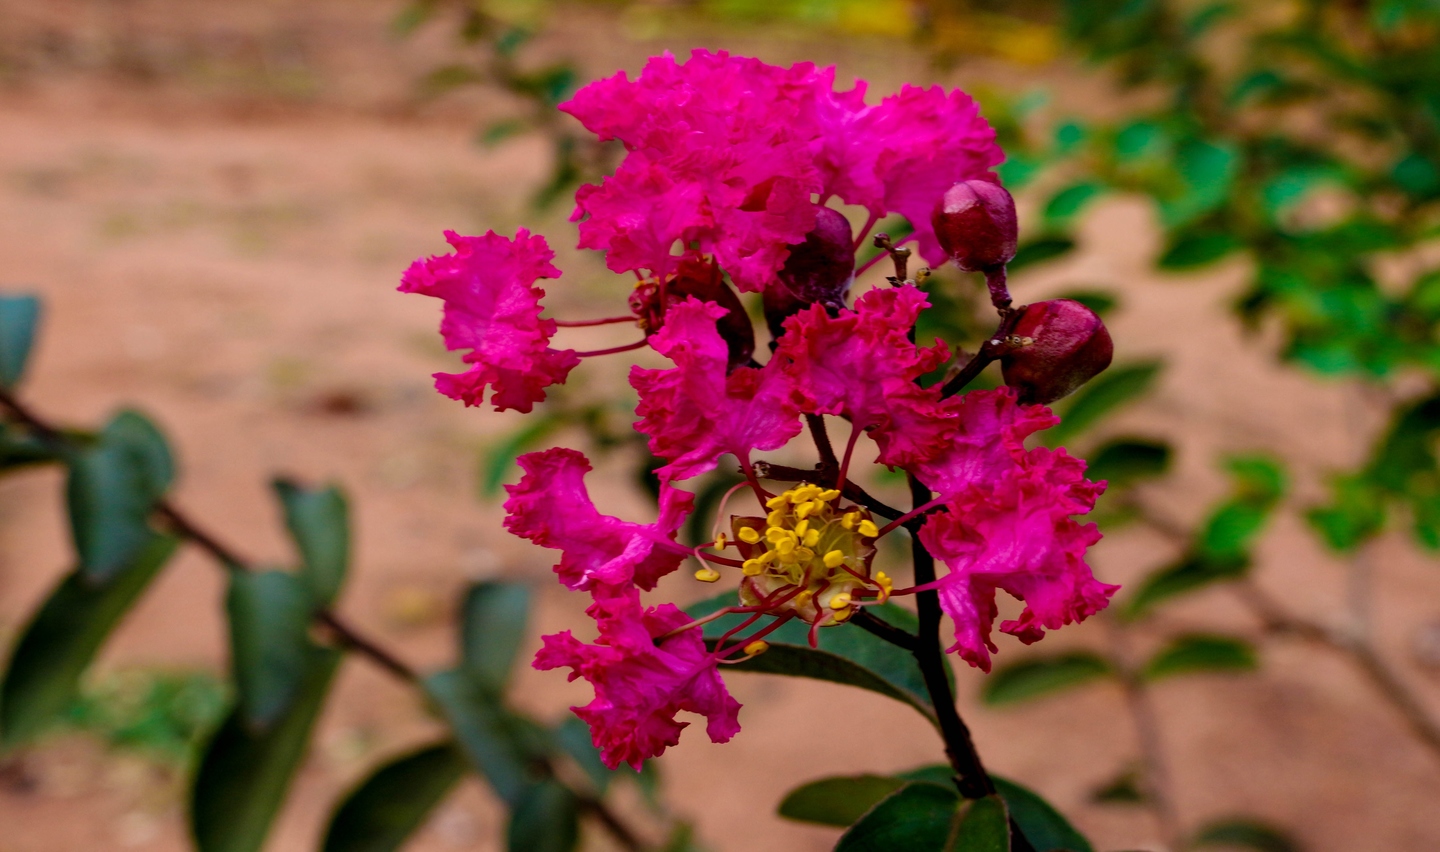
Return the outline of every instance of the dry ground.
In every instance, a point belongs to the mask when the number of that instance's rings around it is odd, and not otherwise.
[[[574,228],[525,204],[546,169],[543,141],[524,137],[487,151],[469,142],[480,116],[502,113],[505,104],[472,94],[429,105],[412,99],[410,82],[449,48],[437,32],[400,45],[382,35],[393,3],[172,3],[0,3],[0,284],[42,292],[48,315],[27,391],[38,408],[58,418],[91,424],[125,403],[144,407],[170,432],[184,464],[178,500],[244,552],[276,563],[288,558],[265,482],[273,471],[343,482],[354,498],[358,559],[341,609],[421,667],[440,667],[451,657],[448,602],[469,578],[528,577],[544,590],[537,625],[547,633],[581,619],[582,602],[549,581],[549,554],[504,534],[498,506],[475,498],[476,452],[519,421],[454,404],[429,390],[428,373],[454,363],[436,344],[437,304],[393,292],[400,270],[414,257],[442,249],[442,229],[508,231],[525,221],[567,247]],[[1224,813],[1255,812],[1288,826],[1315,852],[1440,849],[1440,756],[1424,751],[1348,665],[1325,652],[1286,643],[1268,648],[1262,677],[1180,680],[1159,690],[1164,739],[1183,817],[1190,824]],[[1245,275],[1239,263],[1197,280],[1160,280],[1148,267],[1158,244],[1143,205],[1116,200],[1089,219],[1080,256],[1020,278],[1020,299],[1091,283],[1117,288],[1125,305],[1112,326],[1124,359],[1161,354],[1170,365],[1157,395],[1114,421],[1109,431],[1165,436],[1179,446],[1178,472],[1146,496],[1163,512],[1189,521],[1223,488],[1212,464],[1225,451],[1281,451],[1300,470],[1296,506],[1313,496],[1325,468],[1352,463],[1377,424],[1355,391],[1273,366],[1265,338],[1243,339],[1223,309]],[[728,746],[712,746],[694,729],[662,760],[671,800],[719,850],[827,850],[835,832],[787,824],[773,814],[779,795],[798,782],[828,773],[896,770],[935,760],[939,744],[919,718],[876,696],[808,682],[732,676],[746,729]],[[1135,737],[1117,692],[1102,687],[1003,713],[976,707],[977,673],[959,672],[966,713],[990,767],[1041,789],[1108,850],[1153,845],[1155,828],[1142,810],[1089,805],[1086,793],[1129,761]],[[73,740],[53,743],[30,758],[33,784],[0,786],[0,851],[185,848],[180,800],[143,764]],[[334,796],[381,757],[435,732],[412,694],[359,660],[348,663],[271,850],[311,850]],[[182,554],[106,649],[103,667],[223,667],[222,575],[197,553]],[[929,72],[878,43],[841,46],[633,32],[605,18],[567,15],[545,49],[581,51],[591,74],[636,65],[657,47],[735,46],[780,62],[808,56],[875,79],[879,92]],[[58,475],[40,471],[0,481],[0,634],[11,636],[68,561]],[[1436,675],[1410,661],[1415,633],[1440,617],[1440,571],[1397,538],[1375,548],[1377,627],[1385,649],[1440,713]],[[1263,582],[1305,613],[1340,612],[1344,576],[1290,514],[1265,537]],[[414,849],[496,849],[498,810],[472,781],[440,810]],[[616,302],[625,289],[592,260],[561,251],[567,277],[549,289],[576,316]],[[1097,549],[1097,571],[1122,583],[1172,555],[1161,538],[1124,531]],[[527,670],[519,677],[521,701],[552,719],[586,697],[585,687]],[[1202,596],[1178,614],[1192,621],[1253,628],[1221,592]],[[1052,647],[1108,641],[1100,619],[1046,641]],[[633,493],[601,490],[613,513],[637,518],[644,510]],[[956,77],[1012,84],[1017,71],[980,64]],[[580,349],[619,343],[627,331],[575,333]],[[620,371],[591,363],[584,374],[601,387],[621,387]],[[675,579],[675,596],[699,595]]]

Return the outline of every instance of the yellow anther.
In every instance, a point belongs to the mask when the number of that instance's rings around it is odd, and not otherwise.
[[[858,512],[850,512],[843,515],[841,522],[842,526],[847,530],[853,530],[860,517]]]
[[[893,581],[884,571],[877,571],[873,578],[875,583],[888,594],[893,588]]]
[[[814,558],[814,551],[807,547],[799,547],[795,550],[794,554],[797,560],[802,561],[808,561]]]
[[[816,486],[807,484],[793,489],[789,493],[789,499],[792,503],[797,505],[810,500],[823,490]]]
[[[779,509],[786,505],[789,501],[789,497],[787,493],[783,493],[767,500],[765,504],[767,509],[775,510]]]
[[[814,510],[815,503],[811,502],[806,502],[796,506],[795,511],[796,517],[802,519],[807,518]]]
[[[795,540],[796,536],[792,531],[779,527],[771,527],[767,529],[765,538],[769,543],[776,544],[788,540]]]
[[[778,557],[780,564],[789,566],[790,565],[795,565],[799,560],[799,556],[794,552],[787,553],[783,553]]]
[[[799,608],[804,606],[809,603],[813,596],[813,592],[807,589],[798,593],[792,601],[794,607]]]
[[[776,557],[775,551],[767,550],[761,554],[757,559],[761,565],[766,565],[773,561]]]
[[[763,640],[756,640],[744,646],[744,653],[750,656],[758,655],[768,650],[769,646],[767,642]]]
[[[784,526],[784,513],[778,510],[770,513],[767,517],[767,526],[772,528]]]
[[[824,555],[823,562],[826,568],[831,569],[838,568],[844,561],[844,553],[839,550],[831,550]]]
[[[723,550],[727,545],[727,536],[722,532],[717,535],[714,544],[714,548],[718,550]]]
[[[879,536],[879,530],[872,520],[867,519],[859,521],[858,530],[862,536],[873,538]]]
[[[831,598],[828,605],[832,610],[842,610],[848,608],[852,601],[851,596],[847,593],[839,593]]]
[[[835,489],[829,489],[821,492],[817,497],[820,501],[828,502],[832,501],[840,496],[840,491]]]
[[[746,576],[756,576],[763,572],[764,568],[764,563],[759,559],[748,559],[743,562],[742,571]]]
[[[855,610],[853,609],[847,609],[835,612],[833,615],[833,619],[835,623],[841,623],[846,621],[854,614]]]
[[[794,528],[795,535],[803,539],[809,529],[809,524],[808,520],[801,520]]]
[[[694,578],[702,582],[711,583],[718,581],[721,576],[719,572],[712,568],[707,567],[697,570],[694,574]]]
[[[751,527],[743,527],[738,531],[738,536],[740,540],[748,544],[756,544],[760,539],[760,533],[755,529]]]
[[[792,533],[775,543],[775,550],[782,556],[789,555],[795,551],[797,544],[796,540]]]
[[[814,548],[818,543],[820,535],[819,530],[811,529],[804,533],[801,539],[803,544],[808,548]]]

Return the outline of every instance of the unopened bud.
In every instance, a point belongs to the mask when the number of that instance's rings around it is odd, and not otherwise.
[[[726,308],[728,313],[717,321],[717,330],[728,346],[728,366],[731,370],[750,361],[755,345],[754,332],[750,319],[737,295],[725,281],[717,265],[707,260],[688,258],[682,260],[676,273],[665,285],[665,305],[660,304],[660,286],[652,280],[637,286],[630,298],[631,309],[641,321],[648,337],[663,328],[665,310],[691,296],[703,301],[712,302]]]
[[[1046,404],[1067,396],[1110,365],[1113,353],[1113,342],[1099,315],[1079,302],[1064,299],[1040,302],[1027,306],[1011,333],[1012,348],[1000,358],[1005,384],[1017,390],[1020,402]]]
[[[963,271],[988,271],[1004,267],[1016,254],[1018,229],[1015,206],[1011,194],[997,183],[984,180],[969,180],[954,184],[942,197],[932,217],[932,224],[938,240],[943,248]]]
[[[816,226],[806,236],[804,242],[790,246],[790,254],[777,276],[777,281],[766,287],[763,297],[767,325],[776,339],[782,334],[785,319],[812,304],[819,303],[833,309],[843,308],[847,292],[854,278],[855,252],[850,224],[842,214],[832,208],[822,207],[817,210]]]

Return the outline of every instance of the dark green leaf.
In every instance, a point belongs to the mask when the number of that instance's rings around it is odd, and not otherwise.
[[[457,784],[467,767],[464,755],[453,742],[444,742],[411,752],[383,766],[349,793],[331,818],[323,846],[324,852],[395,852],[423,824],[430,813]]]
[[[818,632],[818,650],[808,647],[808,625],[793,620],[765,638],[771,649],[746,662],[728,666],[729,671],[744,671],[805,677],[864,688],[906,702],[933,720],[934,715],[919,667],[910,653],[852,625],[825,628]],[[904,630],[914,633],[917,623],[914,614],[893,604],[868,607],[870,613]],[[686,611],[692,618],[698,618],[737,602],[733,592],[689,606]],[[730,615],[708,623],[704,627],[706,639],[710,643],[742,620],[742,616]]]
[[[1345,476],[1331,481],[1332,501],[1326,505],[1314,508],[1305,515],[1329,546],[1341,552],[1350,552],[1380,532],[1384,525],[1386,514],[1384,496],[1378,487],[1363,476]]]
[[[1137,439],[1118,439],[1105,444],[1090,455],[1086,474],[1091,480],[1107,480],[1111,491],[1127,487],[1145,479],[1151,479],[1164,475],[1170,466],[1171,450],[1168,444]]]
[[[790,791],[778,806],[778,813],[782,816],[794,820],[838,827],[847,827],[853,824],[877,803],[908,782],[896,777],[866,774],[853,776],[838,776],[812,781]]]
[[[191,827],[199,852],[259,852],[288,791],[292,780],[307,751],[310,735],[343,654],[336,650],[311,647],[302,686],[286,713],[267,731],[256,733],[245,724],[237,708],[225,721],[208,744],[195,778],[191,796]]]
[[[97,442],[72,458],[67,486],[67,497],[73,536],[82,571],[101,583],[125,566],[150,541],[149,515],[174,478],[174,465],[162,434],[143,415],[128,411],[119,413],[105,427]]]
[[[474,583],[468,590],[463,604],[461,630],[463,664],[465,671],[483,687],[498,696],[502,695],[515,659],[525,639],[530,603],[530,590],[522,584],[496,581]]]
[[[1075,829],[1063,815],[1038,794],[1020,784],[998,776],[992,776],[999,796],[1003,799],[1010,817],[1020,828],[1031,845],[1040,852],[1055,852],[1060,849],[1066,852],[1095,852],[1087,839]]]
[[[1218,845],[1246,847],[1261,852],[1300,852],[1300,846],[1280,830],[1249,818],[1235,818],[1212,822],[1198,831],[1190,844],[1191,848]]]
[[[1043,211],[1043,217],[1046,223],[1053,226],[1063,226],[1068,224],[1084,207],[1104,190],[1103,186],[1093,181],[1080,181],[1061,190],[1051,197]]]
[[[173,553],[178,543],[174,538],[151,535],[129,566],[121,570],[107,584],[95,584],[77,568],[59,584],[23,631],[11,655],[0,692],[0,741],[8,748],[30,740],[67,710],[78,694],[80,678],[107,637]]]
[[[402,37],[407,36],[421,26],[432,16],[437,4],[436,0],[411,0],[396,16],[391,23],[391,30],[397,36]]]
[[[664,845],[660,848],[660,852],[706,852],[705,848],[699,845],[695,839],[695,832],[693,827],[689,822],[680,821],[675,824]]]
[[[985,680],[981,695],[983,702],[991,706],[1000,706],[1040,697],[1097,680],[1113,674],[1113,668],[1106,660],[1091,652],[1069,652],[1058,656],[1028,659],[999,667]]]
[[[14,388],[22,377],[33,345],[36,327],[40,316],[40,300],[34,295],[0,295],[0,387]]]
[[[1013,273],[1025,267],[1057,258],[1072,251],[1076,244],[1072,238],[1061,236],[1038,237],[1020,244],[1014,257],[1008,265],[1009,271]]]
[[[470,761],[490,783],[497,795],[513,807],[533,778],[525,736],[516,720],[496,703],[495,699],[462,670],[452,670],[431,675],[424,682],[426,692],[440,709]]]
[[[1198,218],[1221,203],[1228,195],[1239,161],[1239,155],[1233,144],[1226,142],[1212,142],[1200,139],[1188,139],[1176,148],[1175,167],[1183,190],[1158,199],[1162,222],[1169,228],[1179,227]]]
[[[1118,305],[1118,298],[1110,291],[1095,289],[1069,291],[1061,294],[1057,298],[1070,300],[1078,302],[1102,317],[1114,310]]]
[[[1245,562],[1254,539],[1264,527],[1286,488],[1285,473],[1279,462],[1265,456],[1252,455],[1227,458],[1226,466],[1233,483],[1233,496],[1212,511],[1200,533],[1197,546],[1200,557],[1206,561],[1228,565]]]
[[[575,794],[566,786],[555,780],[546,780],[526,788],[511,814],[507,835],[508,852],[569,852],[578,846],[579,834],[579,802]]]
[[[497,496],[506,477],[515,470],[517,457],[532,448],[563,423],[560,418],[552,415],[542,415],[536,420],[529,423],[496,446],[482,455],[480,467],[481,477],[481,495],[487,499]]]
[[[1084,142],[1088,134],[1084,126],[1074,121],[1068,121],[1057,127],[1054,136],[1056,152],[1060,154],[1071,153]]]
[[[1391,172],[1391,179],[1406,192],[1417,197],[1428,197],[1440,189],[1440,170],[1431,161],[1420,155],[1412,153],[1397,162]]]
[[[940,852],[945,849],[959,801],[958,795],[954,789],[924,782],[910,782],[879,802],[843,834],[835,848],[835,852],[894,852],[902,849],[908,852]]]
[[[52,444],[19,427],[9,424],[0,423],[0,472],[61,460],[60,451]]]
[[[1215,262],[1243,246],[1239,239],[1228,233],[1202,233],[1183,233],[1172,241],[1157,261],[1159,268],[1169,270],[1185,270],[1197,268]]]
[[[494,123],[485,128],[479,138],[480,143],[487,147],[493,147],[527,130],[527,124],[523,121],[516,119],[511,119]]]
[[[1011,847],[1009,821],[1004,801],[999,796],[993,795],[972,801],[960,814],[949,840],[945,847],[946,852],[1009,852]]]
[[[1193,634],[1178,637],[1152,657],[1143,670],[1143,677],[1152,681],[1172,676],[1199,672],[1234,671],[1247,671],[1256,668],[1258,661],[1255,649],[1245,640],[1226,636]]]
[[[580,767],[595,788],[597,795],[604,796],[615,773],[606,766],[600,758],[599,750],[594,747],[591,733],[587,724],[572,714],[568,714],[553,731],[553,739],[556,745]],[[647,762],[645,766],[650,767],[651,762]]]
[[[347,501],[338,487],[306,488],[290,480],[277,479],[272,483],[282,505],[288,530],[301,556],[302,575],[318,605],[327,606],[334,601],[344,581],[350,558],[350,533]]]
[[[1248,561],[1226,563],[1212,562],[1199,557],[1190,556],[1177,563],[1158,570],[1146,577],[1124,605],[1121,611],[1124,616],[1131,619],[1137,618],[1149,612],[1153,607],[1170,598],[1197,590],[1217,582],[1233,580],[1243,575],[1248,567]]]
[[[231,636],[232,669],[238,692],[238,709],[244,724],[252,730],[263,730],[274,724],[285,714],[305,679],[314,651],[307,631],[314,606],[308,590],[300,577],[281,571],[251,572],[239,571],[231,574],[226,604]]]
[[[452,64],[437,68],[425,76],[421,82],[420,88],[423,95],[433,97],[446,93],[460,87],[481,82],[485,79],[484,75],[476,69],[461,64]]]
[[[1111,368],[1093,379],[1073,395],[1060,411],[1061,423],[1042,434],[1050,446],[1059,446],[1088,429],[1116,409],[1139,398],[1150,391],[1162,367],[1160,362],[1152,361]]]
[[[1090,795],[1091,801],[1101,804],[1137,804],[1146,802],[1147,798],[1141,789],[1139,773],[1133,768],[1125,770],[1110,781],[1097,787]]]

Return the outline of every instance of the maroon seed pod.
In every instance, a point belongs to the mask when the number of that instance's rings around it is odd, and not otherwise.
[[[942,197],[932,217],[932,224],[938,240],[943,248],[963,271],[989,271],[1001,268],[1015,256],[1017,246],[1018,230],[1015,206],[1011,194],[997,183],[984,180],[969,180],[954,184]]]
[[[1005,384],[1016,389],[1020,402],[1046,404],[1067,396],[1110,365],[1113,354],[1113,342],[1100,317],[1082,303],[1064,299],[1039,302],[1025,307],[1009,338],[1012,348],[1000,358]]]
[[[717,321],[717,330],[727,343],[729,371],[750,362],[755,346],[754,330],[749,317],[735,292],[725,282],[718,266],[712,262],[693,258],[682,260],[676,273],[665,285],[665,306],[660,305],[660,286],[651,279],[637,286],[630,296],[630,306],[644,328],[647,337],[663,328],[665,310],[691,296],[703,301],[715,303],[727,309],[728,313]]]

